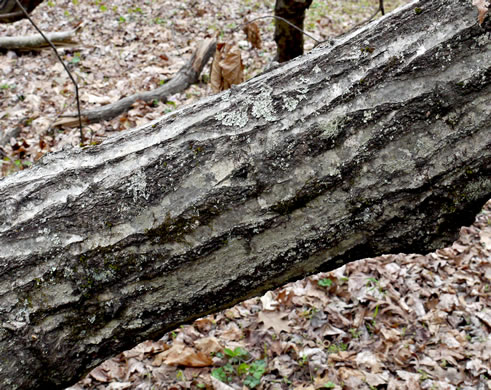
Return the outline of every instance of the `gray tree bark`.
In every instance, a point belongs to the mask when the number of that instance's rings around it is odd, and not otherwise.
[[[491,74],[490,25],[479,26],[471,0],[421,0],[413,3],[321,48],[225,92],[179,110],[149,124],[111,138],[99,146],[48,155],[31,169],[0,180],[0,387],[12,389],[57,389],[71,384],[104,359],[149,338],[158,337],[171,328],[308,273],[336,268],[348,261],[393,252],[428,252],[452,242],[460,226],[470,223],[483,204],[491,197]]]

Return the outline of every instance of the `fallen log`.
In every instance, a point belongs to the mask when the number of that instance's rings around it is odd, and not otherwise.
[[[141,100],[146,102],[161,101],[166,101],[168,97],[174,94],[185,90],[192,84],[197,82],[204,67],[215,52],[216,46],[216,38],[209,38],[200,42],[198,46],[190,59],[178,72],[172,79],[163,85],[153,90],[134,94],[121,99],[116,102],[81,112],[82,120],[83,124],[96,123],[105,120],[109,120],[131,109],[132,105],[137,101]],[[79,125],[78,116],[74,113],[61,116],[63,118],[55,122],[52,126],[58,126],[75,127]]]
[[[24,13],[18,4],[16,0],[0,0],[0,23],[12,23],[16,21],[20,20],[26,17]],[[44,0],[19,0],[20,3],[29,14]]]
[[[22,51],[35,50],[41,50],[50,46],[40,34],[33,34],[35,35],[8,37],[0,37],[0,49],[7,50],[18,50]],[[78,41],[73,40],[73,37],[80,28],[79,26],[78,28],[68,31],[45,33],[46,37],[57,47],[73,47],[79,45]]]
[[[47,155],[32,168],[0,180],[0,387],[18,389],[64,388],[107,357],[193,319],[312,272],[332,269],[354,259],[396,252],[428,252],[452,242],[461,225],[469,224],[491,194],[491,61],[490,26],[476,23],[476,11],[469,0],[423,0],[414,2],[334,42],[332,46],[322,47],[238,86],[167,115],[147,125],[117,135],[97,146]]]

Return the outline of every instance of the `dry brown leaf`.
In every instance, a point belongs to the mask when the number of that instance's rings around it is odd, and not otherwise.
[[[242,336],[242,331],[235,322],[231,322],[228,326],[221,334],[221,338],[228,341],[235,341],[239,340]]]
[[[222,74],[224,82],[224,89],[228,89],[231,85],[236,84],[241,84],[244,80],[243,70],[244,68],[242,61],[240,49],[238,45],[226,44],[222,53],[222,60],[220,61],[220,65],[222,70]]]
[[[379,358],[375,354],[370,351],[362,351],[356,355],[355,361],[359,367],[368,368],[372,373],[376,374],[381,372],[381,363]]]
[[[310,384],[307,384],[303,385],[297,386],[293,389],[298,390],[315,390],[315,387],[312,385]]]
[[[152,364],[155,366],[159,366],[163,363],[170,365],[179,365],[189,367],[204,367],[212,365],[213,362],[210,356],[203,353],[199,351],[198,352],[191,348],[181,343],[175,343],[170,349],[161,353],[157,355]]]
[[[371,387],[376,388],[381,385],[382,385],[386,384],[389,378],[388,372],[384,371],[383,373],[375,374],[376,373],[364,372],[366,381]]]
[[[480,233],[480,239],[485,249],[490,250],[491,250],[491,229],[483,229]]]
[[[152,354],[161,352],[166,350],[170,347],[164,342],[160,340],[156,341],[150,340],[145,341],[139,344],[135,347],[132,350],[139,353],[148,354]]]
[[[194,344],[198,350],[208,356],[212,353],[220,352],[223,348],[216,337],[207,337],[196,340]]]
[[[242,62],[240,49],[238,45],[227,43],[218,43],[211,69],[210,82],[212,88],[214,92],[219,92],[230,88],[234,84],[241,84],[244,80],[243,71],[244,67]]]
[[[275,298],[272,291],[268,291],[267,293],[260,298],[263,308],[263,310],[273,311],[275,310],[278,303]]]
[[[277,297],[277,301],[281,304],[285,306],[291,306],[292,304],[292,300],[295,296],[293,292],[290,288],[286,287],[288,288],[284,288],[278,293]]]
[[[365,381],[365,376],[361,371],[345,367],[340,367],[338,371],[340,377],[343,381],[345,386],[349,389],[362,389]]]
[[[476,316],[484,322],[487,326],[491,328],[491,308],[485,308],[482,312],[476,313]]]
[[[273,328],[276,334],[280,334],[281,331],[290,332],[291,328],[288,324],[288,320],[281,319],[287,314],[279,312],[259,312],[258,317],[258,322],[262,322],[264,324],[264,328],[267,329]]]
[[[248,23],[246,19],[246,24],[243,29],[244,33],[247,35],[247,40],[251,43],[253,47],[257,49],[261,49],[261,40],[260,31],[258,25],[254,22],[252,22]]]
[[[90,372],[90,376],[96,380],[100,382],[107,382],[111,379],[110,378],[106,370],[101,367],[103,366],[98,366]]]
[[[489,1],[485,0],[473,0],[472,4],[476,6],[478,10],[478,18],[479,24],[483,23],[487,13],[488,13],[489,3]]]

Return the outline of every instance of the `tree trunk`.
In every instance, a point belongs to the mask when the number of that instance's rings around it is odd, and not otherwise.
[[[386,253],[431,251],[452,242],[461,225],[469,224],[491,194],[491,56],[489,30],[476,23],[477,12],[469,0],[425,0],[415,2],[338,40],[333,46],[323,47],[234,88],[167,115],[147,125],[110,138],[102,145],[48,155],[32,168],[0,180],[0,388],[16,389],[61,388],[70,384],[105,359],[146,339],[157,337],[180,324],[312,272],[332,269],[352,260]]]
[[[275,16],[282,18],[299,28],[297,29],[281,19],[275,19],[275,31],[274,38],[277,45],[277,59],[280,63],[288,61],[303,54],[304,38],[302,33],[305,16],[305,12],[310,6],[313,0],[276,0],[275,7]]]

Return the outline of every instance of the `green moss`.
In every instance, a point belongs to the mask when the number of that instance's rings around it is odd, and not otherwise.
[[[84,266],[88,265],[87,264],[87,258],[83,255],[82,254],[79,258],[79,262]]]
[[[375,50],[375,48],[373,47],[367,47],[369,46],[362,48],[359,50],[363,53],[368,53],[370,54],[374,52]]]
[[[113,262],[112,262],[110,257],[106,256],[104,260],[104,266],[105,268],[115,272],[118,272],[120,268],[120,267]]]
[[[400,59],[396,56],[392,56],[387,62],[384,69],[385,72],[388,72],[395,68],[401,63]]]
[[[414,9],[415,14],[419,15],[420,14],[423,12],[422,8],[417,7],[415,8]]]
[[[32,304],[32,300],[31,296],[27,296],[25,299],[25,303],[26,302],[28,307],[32,307],[33,306]]]

